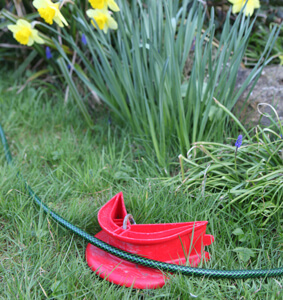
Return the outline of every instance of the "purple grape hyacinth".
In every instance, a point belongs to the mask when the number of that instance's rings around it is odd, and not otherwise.
[[[87,40],[85,34],[82,34],[81,39],[82,43],[85,45],[87,45]]]
[[[50,47],[47,46],[45,50],[47,60],[51,59],[52,57],[52,55]]]
[[[239,148],[242,144],[242,137],[243,139],[242,135],[239,135],[237,139],[235,144],[236,148]]]

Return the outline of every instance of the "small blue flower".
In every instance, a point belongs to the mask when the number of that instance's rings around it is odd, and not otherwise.
[[[242,144],[242,137],[243,139],[242,135],[239,135],[235,144],[236,148],[239,148]]]
[[[81,39],[82,43],[85,45],[87,45],[87,40],[85,34],[82,34]]]
[[[52,58],[52,54],[50,48],[47,46],[45,50],[47,60],[48,60]]]

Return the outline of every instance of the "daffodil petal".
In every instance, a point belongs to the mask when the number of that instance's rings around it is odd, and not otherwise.
[[[20,28],[16,25],[8,25],[7,27],[10,31],[14,33],[18,31],[19,29],[17,28]]]
[[[32,46],[34,44],[34,40],[30,37],[28,41],[27,46]]]
[[[254,7],[252,6],[247,6],[245,9],[245,15],[248,16],[248,15],[252,16],[254,12]]]
[[[44,44],[44,40],[40,37],[39,38],[38,31],[34,29],[32,29],[32,37],[36,43],[40,44]]]
[[[111,17],[109,17],[108,22],[108,26],[111,30],[112,29],[116,30],[118,27],[118,25],[116,21]]]
[[[96,12],[94,9],[88,9],[86,12],[86,13],[89,18],[93,18]]]
[[[89,18],[93,18],[99,16],[99,15],[101,12],[104,13],[106,12],[104,10],[100,10],[94,9],[96,10],[92,9],[90,9],[86,11],[86,13]]]
[[[234,5],[233,5],[232,9],[232,13],[236,14],[237,13],[241,11],[242,7],[242,5],[238,3]]]
[[[54,19],[55,22],[57,23],[59,27],[64,27],[64,25],[61,19],[60,18],[55,16]]]
[[[236,0],[238,1],[234,1],[232,9],[232,11],[234,14],[240,12],[243,6],[243,1],[241,0]]]
[[[31,24],[25,20],[23,19],[19,19],[21,20],[18,20],[16,24],[21,27],[24,27],[31,28]]]
[[[107,3],[109,7],[111,10],[116,12],[120,11],[119,7],[118,6],[114,0],[108,0]]]
[[[60,12],[59,10],[58,13],[57,12],[54,18],[54,20],[60,27],[64,27],[65,24],[67,26],[68,24],[66,20]]]
[[[43,8],[45,8],[45,5],[42,5],[42,1],[40,0],[34,0],[33,3],[32,3],[35,8],[38,9],[42,7]]]
[[[256,8],[260,8],[260,1],[258,0],[253,0],[254,2],[254,7]]]
[[[57,19],[57,16],[61,19],[62,23],[64,23],[64,25],[68,26],[68,24],[66,20],[63,15],[62,15],[60,11],[58,11],[58,15],[55,16]]]
[[[33,2],[33,6],[38,9],[39,8],[44,8],[49,7],[53,5],[55,5],[50,1],[52,0],[34,0]]]

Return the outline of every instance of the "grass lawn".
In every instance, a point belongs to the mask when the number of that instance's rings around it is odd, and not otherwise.
[[[205,263],[202,267],[217,269],[241,269],[282,267],[283,257],[282,247],[283,243],[282,221],[278,217],[271,220],[262,228],[259,220],[246,214],[239,206],[233,205],[223,209],[221,193],[204,198],[200,191],[176,193],[177,183],[175,187],[159,177],[160,171],[153,161],[126,130],[122,130],[109,123],[106,111],[98,113],[94,131],[87,130],[78,112],[63,103],[62,95],[54,90],[41,88],[37,90],[29,85],[20,95],[16,94],[16,89],[6,91],[13,84],[2,78],[0,86],[0,101],[1,123],[6,133],[16,168],[8,167],[1,148],[0,155],[0,299],[7,299],[158,299],[246,299],[283,299],[283,278],[235,280],[221,280],[187,277],[176,275],[160,290],[134,290],[114,285],[101,279],[92,272],[87,265],[84,257],[86,242],[59,226],[34,205],[16,176],[16,169],[20,169],[23,175],[37,194],[56,212],[72,223],[92,234],[96,233],[100,230],[97,220],[97,213],[100,207],[119,191],[123,191],[128,212],[132,213],[137,223],[187,222],[197,220],[205,220],[210,221],[206,232],[215,236],[215,242],[207,249],[211,255],[211,260]],[[239,229],[244,233],[238,236]],[[179,153],[175,153],[176,157],[177,162]]]

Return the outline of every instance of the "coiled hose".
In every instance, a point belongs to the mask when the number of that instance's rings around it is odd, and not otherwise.
[[[167,272],[174,273],[178,273],[189,276],[203,276],[211,278],[219,278],[240,279],[251,278],[268,277],[283,276],[283,268],[269,269],[239,270],[220,270],[196,268],[186,266],[171,264],[149,259],[135,255],[119,249],[108,244],[94,237],[70,223],[54,212],[47,206],[42,201],[35,193],[27,183],[21,176],[18,171],[17,176],[23,181],[28,192],[35,202],[37,204],[58,223],[93,245],[107,252],[120,258],[137,264]],[[0,131],[1,139],[4,149],[6,159],[9,164],[12,164],[12,158],[4,132],[0,124]]]

